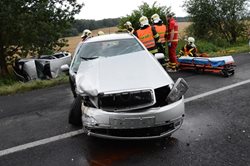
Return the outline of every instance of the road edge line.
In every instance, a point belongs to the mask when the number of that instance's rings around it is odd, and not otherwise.
[[[20,151],[24,150],[38,146],[53,142],[67,138],[79,135],[83,133],[83,130],[81,129],[79,130],[77,130],[66,133],[59,135],[51,137],[36,141],[32,142],[17,146],[3,150],[0,151],[0,157],[6,155]]]
[[[247,80],[233,84],[220,88],[206,92],[195,96],[184,99],[184,103],[190,102],[194,100],[201,99],[199,98],[207,97],[207,96],[215,94],[223,91],[237,87],[245,84],[250,83],[250,79]]]

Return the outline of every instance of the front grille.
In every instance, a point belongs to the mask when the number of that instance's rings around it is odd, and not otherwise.
[[[111,94],[106,94],[102,96],[99,97],[99,107],[104,110],[109,111],[124,111],[138,109],[148,107],[154,104],[155,102],[153,91],[149,90],[142,90],[138,91],[126,92]]]
[[[98,134],[113,136],[122,137],[146,137],[155,136],[159,136],[162,134],[175,129],[174,124],[175,123],[172,123],[161,126],[153,127],[149,128],[131,129],[90,129],[91,132]]]

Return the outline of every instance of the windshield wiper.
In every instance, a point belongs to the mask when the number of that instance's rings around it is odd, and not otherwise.
[[[79,57],[82,59],[88,61],[86,60],[91,60],[99,58],[100,57]]]

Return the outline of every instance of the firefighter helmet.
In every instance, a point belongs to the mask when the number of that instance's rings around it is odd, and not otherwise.
[[[188,44],[194,44],[195,40],[193,37],[188,37],[187,42],[188,40]]]
[[[147,17],[146,16],[142,16],[139,20],[141,27],[146,26],[144,25],[149,25],[149,22]]]
[[[126,26],[132,26],[132,23],[129,21],[128,21],[123,25]]]
[[[151,20],[153,23],[157,23],[161,21],[161,20],[158,14],[154,14],[151,16]]]
[[[85,29],[83,32],[82,36],[80,37],[89,37],[92,33],[89,29]]]

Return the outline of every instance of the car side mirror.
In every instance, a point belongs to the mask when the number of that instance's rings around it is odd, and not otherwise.
[[[161,59],[165,59],[163,58],[165,57],[163,53],[157,53],[154,55],[157,60]]]
[[[69,65],[67,64],[65,64],[60,67],[60,68],[62,72],[68,73],[69,71]]]

